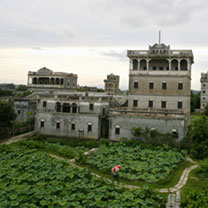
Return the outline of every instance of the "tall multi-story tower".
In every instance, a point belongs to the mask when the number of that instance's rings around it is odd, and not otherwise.
[[[105,84],[105,92],[106,92],[111,95],[116,94],[118,94],[119,90],[119,76],[117,75],[115,75],[111,73],[110,75],[107,75],[107,79],[104,80]]]
[[[208,103],[208,72],[206,73],[201,73],[201,80],[200,78],[201,85],[201,89],[200,104],[201,102],[200,106],[200,109],[203,110],[204,110],[204,109]]]
[[[193,55],[192,50],[171,50],[170,47],[164,44],[154,44],[153,46],[149,46],[149,50],[128,50],[127,55],[130,61],[129,78],[129,85],[128,108],[120,110],[114,109],[111,112],[112,118],[110,122],[112,122],[114,126],[118,126],[122,129],[123,127],[123,136],[130,137],[130,132],[131,128],[136,126],[153,128],[163,132],[172,132],[176,134],[179,139],[183,138],[186,132],[187,126],[189,122],[190,115],[191,75],[191,67],[193,63]],[[113,130],[110,135],[113,138],[117,138],[120,136],[113,133]]]

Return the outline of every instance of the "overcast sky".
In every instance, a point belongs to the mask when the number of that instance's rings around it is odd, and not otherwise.
[[[126,53],[126,49],[148,49],[148,46],[158,42],[158,31],[162,30],[162,42],[171,46],[171,49],[192,49],[195,62],[192,67],[192,89],[200,90],[200,76],[201,72],[207,72],[208,68],[208,1],[204,0],[111,0],[12,0],[0,0],[0,82],[8,83],[9,82],[27,84],[27,71],[36,71],[41,67],[45,66],[55,71],[74,73],[78,75],[78,84],[85,85],[103,87],[106,76],[111,73],[120,75],[120,86],[123,90],[128,88],[128,79],[129,63]]]

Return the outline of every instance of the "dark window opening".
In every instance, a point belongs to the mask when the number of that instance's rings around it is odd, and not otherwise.
[[[58,101],[56,104],[56,112],[61,112],[61,105]]]
[[[71,130],[75,130],[75,123],[72,123],[71,126]]]
[[[20,109],[19,111],[18,109],[18,115],[22,114],[21,113]]]
[[[43,107],[46,108],[47,106],[47,101],[43,101]]]
[[[44,121],[41,121],[40,126],[42,129],[44,126]]]
[[[179,135],[178,133],[174,128],[172,131],[172,136],[177,139]]]
[[[166,70],[169,70],[169,66],[168,67],[167,65]]]
[[[154,82],[149,82],[149,89],[154,89]]]
[[[203,97],[203,100],[205,100],[205,97]]]
[[[138,100],[133,100],[133,107],[137,107],[138,105]]]
[[[163,67],[159,67],[159,70],[163,70]]]
[[[205,93],[205,91],[202,92]]]
[[[207,86],[205,85],[207,84],[203,84],[203,87]]]
[[[134,89],[137,89],[139,86],[138,82],[134,82]]]
[[[60,122],[57,122],[56,125],[56,129],[60,129]]]
[[[178,83],[178,89],[181,90],[183,89],[183,83]]]
[[[143,70],[146,70],[148,68],[145,66],[144,65]]]
[[[64,103],[63,106],[63,112],[70,112],[70,104],[68,103]]]
[[[92,130],[92,124],[88,124],[88,132],[91,132]]]
[[[94,104],[89,104],[89,110],[93,111],[94,107]]]
[[[153,70],[156,70],[157,69],[156,66],[153,66]]]
[[[183,104],[180,100],[178,103],[178,109],[182,109],[183,105]]]
[[[175,70],[177,71],[178,70],[178,66],[175,66]]]
[[[121,128],[117,127],[115,129],[115,134],[119,135],[120,133],[120,129]]]
[[[164,82],[162,84],[162,89],[167,89],[167,84],[168,83]]]
[[[148,106],[150,108],[154,107],[153,106],[153,102],[154,101],[150,100]]]
[[[162,101],[161,104],[161,108],[166,108],[166,101]]]

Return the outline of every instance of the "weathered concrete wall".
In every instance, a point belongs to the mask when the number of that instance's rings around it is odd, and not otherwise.
[[[50,135],[68,137],[81,137],[85,138],[98,139],[100,135],[100,129],[101,125],[100,122],[99,115],[95,114],[74,114],[64,113],[44,112],[37,112],[35,122],[35,131],[41,133],[39,134]],[[91,123],[92,125],[92,131],[88,133],[88,124]],[[56,127],[56,123],[58,122],[60,123],[60,127],[58,130]],[[75,130],[72,130],[71,127],[72,123],[75,124]],[[44,127],[41,128],[41,121],[44,121]]]
[[[166,110],[175,110],[179,111],[188,112],[190,111],[190,96],[170,96],[164,95],[159,96],[153,95],[129,95],[128,98],[128,106],[129,108],[138,109],[146,109],[150,108],[148,106],[150,100],[154,101],[153,102],[153,108],[151,108],[152,110],[157,109],[162,109],[161,106],[161,101],[166,101]],[[133,107],[133,100],[138,100],[138,105],[137,107]],[[182,109],[178,109],[178,102],[181,101],[182,101],[183,105],[182,104]]]
[[[181,119],[170,119],[160,118],[142,117],[132,116],[119,114],[121,115],[113,115],[109,117],[109,139],[112,140],[118,140],[122,137],[125,137],[130,139],[133,137],[131,133],[131,129],[138,126],[142,128],[148,127],[149,128],[154,128],[161,132],[165,133],[169,132],[170,134],[172,131],[172,129],[176,129],[179,135],[179,139],[177,140],[181,140],[185,135],[186,127],[185,121]],[[120,134],[115,134],[115,128],[118,124],[120,127]]]
[[[162,76],[158,71],[158,75],[149,75],[143,76],[145,75],[130,75],[129,78],[129,94],[136,95],[164,95],[186,96],[190,96],[190,78],[187,76],[180,76],[180,74],[178,71],[178,76],[168,76],[170,75]],[[149,82],[154,82],[154,89],[149,89]],[[162,85],[163,81],[167,83],[167,89],[162,89]],[[178,83],[183,83],[183,88],[182,90],[178,89]],[[134,82],[138,82],[138,89],[134,89]]]

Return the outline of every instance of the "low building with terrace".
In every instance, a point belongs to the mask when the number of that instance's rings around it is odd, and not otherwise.
[[[77,87],[77,76],[76,74],[60,72],[54,72],[51,70],[45,67],[44,67],[35,72],[28,71],[28,81],[27,85],[29,89],[35,90],[55,89],[76,89]]]

